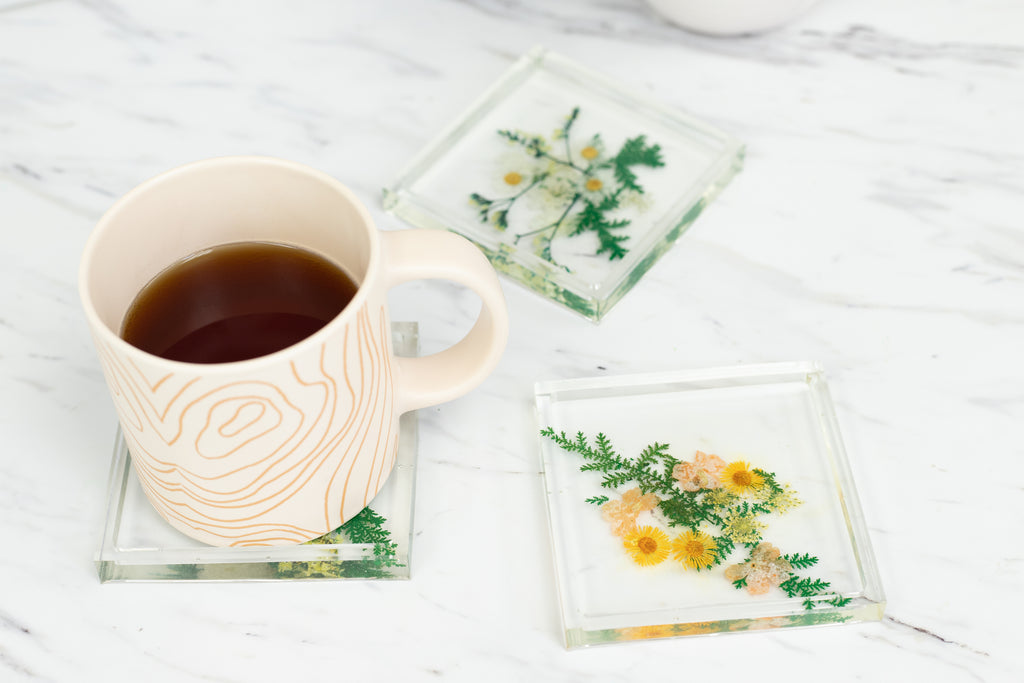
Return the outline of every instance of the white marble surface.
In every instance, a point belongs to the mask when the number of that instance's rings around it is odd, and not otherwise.
[[[32,0],[0,3],[0,508],[0,681],[265,681],[289,679],[416,681],[892,680],[1017,681],[1024,679],[1021,651],[1024,489],[1024,229],[1024,4],[1011,0],[825,0],[797,22],[767,36],[719,40],[688,34],[659,20],[639,0],[372,2],[153,2]],[[78,256],[91,226],[116,197],[161,170],[195,159],[231,153],[269,153],[317,166],[353,186],[385,228],[401,227],[380,209],[379,192],[407,161],[522,52],[540,43],[727,129],[748,143],[748,166],[696,225],[598,327],[507,283],[513,331],[499,371],[469,397],[423,412],[412,581],[240,584],[99,584],[91,561],[99,538],[114,420],[74,288]],[[820,360],[826,369],[889,598],[883,622],[818,629],[622,644],[566,653],[561,643],[536,452],[531,400],[533,380],[796,359]],[[394,318],[419,320],[427,351],[447,345],[467,328],[476,307],[471,297],[442,284],[415,284],[394,292]]]

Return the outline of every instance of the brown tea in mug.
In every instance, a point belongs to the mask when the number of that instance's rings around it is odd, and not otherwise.
[[[241,242],[217,246],[191,255],[162,271],[139,292],[125,316],[120,336],[139,349],[167,359],[195,363],[221,363],[257,358],[286,348],[312,335],[340,313],[353,297],[358,287],[340,267],[328,259],[306,249],[270,242]]]

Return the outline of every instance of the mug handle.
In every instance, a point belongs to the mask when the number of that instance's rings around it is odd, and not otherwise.
[[[496,272],[482,252],[470,241],[456,234],[442,230],[409,229],[379,232],[383,243],[385,289],[389,289],[401,283],[419,279],[443,279],[453,281],[472,290],[480,297],[482,304],[478,318],[469,332],[458,342],[445,350],[423,357],[397,357],[396,398],[400,414],[451,400],[466,394],[482,382],[496,366],[507,343],[509,323],[506,303]]]

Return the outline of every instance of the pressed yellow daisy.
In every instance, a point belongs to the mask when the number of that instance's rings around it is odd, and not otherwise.
[[[584,159],[591,160],[595,159],[599,154],[599,150],[593,146],[585,146],[581,151],[581,155]]]
[[[585,188],[589,191],[596,191],[600,190],[604,186],[601,180],[597,178],[591,178],[586,181]]]
[[[509,185],[517,185],[522,182],[523,178],[521,174],[515,171],[507,173],[504,177],[504,182]]]
[[[755,491],[763,485],[764,481],[763,477],[752,469],[748,463],[741,461],[736,461],[727,465],[721,476],[722,484],[735,494],[742,494]]]
[[[669,537],[659,529],[649,526],[645,526],[633,530],[624,537],[624,546],[636,563],[642,566],[652,566],[660,563],[668,557],[669,551]]]
[[[676,538],[672,543],[673,557],[684,564],[686,568],[703,569],[710,567],[715,562],[717,546],[713,539],[706,533],[700,532],[687,531]]]

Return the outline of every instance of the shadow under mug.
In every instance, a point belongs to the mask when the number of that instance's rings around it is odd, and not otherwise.
[[[188,536],[216,546],[296,544],[330,532],[363,509],[380,490],[395,463],[400,414],[461,396],[477,386],[495,367],[507,342],[508,320],[503,294],[494,269],[475,246],[456,234],[430,230],[377,231],[368,212],[347,188],[327,175],[295,163],[264,157],[227,157],[192,163],[155,177],[124,196],[102,217],[88,240],[80,265],[79,291],[100,361],[141,485],[155,508],[169,523]],[[193,364],[167,360],[139,350],[119,337],[121,322],[134,297],[159,271],[191,254],[220,244],[245,241],[275,242],[304,247],[339,263],[359,285],[348,307],[319,331],[283,350],[250,360],[216,364]],[[387,293],[393,286],[413,279],[447,279],[471,288],[482,300],[479,316],[469,333],[454,346],[420,359],[393,355]]]

